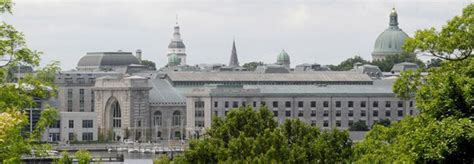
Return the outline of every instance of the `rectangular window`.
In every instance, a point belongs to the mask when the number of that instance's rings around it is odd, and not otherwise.
[[[324,117],[328,117],[329,115],[329,111],[328,110],[324,110],[323,115]]]
[[[353,120],[349,120],[348,122],[348,126],[351,127],[353,124],[354,123]]]
[[[225,108],[228,108],[229,106],[229,102],[227,101],[225,101]]]
[[[316,107],[316,101],[311,101],[311,107],[314,108]]]
[[[341,120],[336,120],[336,127],[341,127]]]
[[[50,124],[50,128],[60,128],[60,120],[57,120],[56,122],[51,125]]]
[[[323,127],[328,127],[329,125],[329,121],[328,120],[324,120],[323,125]]]
[[[93,128],[93,120],[83,120],[82,123],[82,127],[85,128]]]
[[[349,108],[353,108],[353,101],[348,101],[348,106]]]
[[[367,107],[366,106],[366,101],[361,101],[360,107],[363,108]]]
[[[66,85],[67,84],[72,84],[73,83],[73,79],[71,78],[65,78]]]
[[[204,121],[200,120],[196,121],[195,122],[195,127],[204,127]]]
[[[77,81],[79,84],[84,84],[85,83],[85,79],[83,78],[78,78]]]
[[[336,108],[340,108],[341,106],[341,101],[336,101]]]
[[[366,111],[365,110],[361,110],[361,114],[360,112],[361,117],[365,117],[366,115]]]
[[[374,117],[378,117],[378,111],[373,111],[373,115]]]
[[[316,122],[317,124],[316,120],[311,120],[311,126],[316,126]]]
[[[278,108],[278,101],[273,101],[273,106],[274,108]]]
[[[68,124],[69,122],[69,126],[67,127],[72,128],[74,128],[74,120],[69,120]]]
[[[218,108],[218,102],[216,100],[214,103],[214,107],[217,108]]]
[[[378,106],[378,101],[374,101],[373,103],[373,107],[377,108]]]
[[[195,108],[204,108],[204,102],[202,101],[199,101],[195,102]]]
[[[73,89],[68,89],[67,92],[68,97],[67,106],[67,110],[68,112],[72,112],[73,110],[73,101],[72,103],[73,99]]]
[[[217,116],[218,116],[218,111],[214,111],[214,115]]]
[[[409,111],[410,115],[413,115],[413,110],[411,110]]]
[[[301,110],[299,111],[298,112],[298,117],[303,117],[304,116],[304,112],[305,111]]]
[[[247,106],[245,101],[243,101],[242,104],[243,107],[246,107]]]
[[[285,104],[286,109],[287,108],[291,108],[291,102],[290,101],[286,101]]]
[[[399,117],[403,117],[403,110],[398,110],[398,115]]]
[[[204,117],[204,110],[196,110],[195,113],[195,117]]]
[[[95,84],[95,78],[89,78],[88,81],[90,84]]]
[[[84,132],[82,135],[82,140],[85,141],[92,141],[93,139],[93,133],[91,132]]]
[[[49,137],[52,142],[60,141],[60,134],[58,133],[51,133],[50,132]]]
[[[409,103],[409,107],[413,107],[413,101],[410,101]]]
[[[316,117],[316,110],[312,110],[311,113],[311,117]]]
[[[391,111],[387,110],[386,112],[385,110],[385,115],[386,117],[390,117],[391,115]]]
[[[254,100],[253,105],[254,108],[257,107],[257,102],[255,101]]]
[[[304,102],[303,101],[299,101],[298,103],[298,107],[301,108],[303,108],[304,104]]]
[[[274,117],[278,117],[278,111],[273,111]]]
[[[329,108],[329,102],[328,101],[324,101],[323,103],[323,107],[327,108],[328,106]]]
[[[232,105],[233,108],[238,108],[238,104],[240,104],[236,101],[234,101]]]
[[[94,112],[95,110],[95,92],[93,91],[91,91],[91,112]]]
[[[286,118],[287,117],[291,117],[291,111],[285,111]]]
[[[391,106],[391,102],[390,101],[386,101],[385,103],[385,107],[388,108],[392,107]]]
[[[79,102],[79,110],[80,112],[84,112],[84,89],[79,89],[79,97],[80,95]]]
[[[340,117],[341,115],[341,110],[336,110],[336,117]]]
[[[397,108],[402,108],[403,106],[403,101],[398,101],[397,106],[399,107]]]
[[[261,104],[261,106],[266,106],[266,102],[264,101],[262,101]]]
[[[74,133],[69,133],[68,136],[68,140],[70,141],[74,141],[75,140]]]
[[[348,116],[351,117],[353,117],[353,112],[354,114],[353,110],[349,110]]]

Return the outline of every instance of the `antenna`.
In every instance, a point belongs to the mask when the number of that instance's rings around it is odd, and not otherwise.
[[[176,25],[178,25],[178,14],[176,14]]]

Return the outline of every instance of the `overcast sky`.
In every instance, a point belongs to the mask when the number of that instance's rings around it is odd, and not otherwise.
[[[445,0],[417,1],[413,0],[393,1],[384,0],[362,1],[331,0],[321,1],[235,0],[202,1],[198,0],[164,0],[158,1],[140,0],[16,0],[12,15],[2,17],[7,23],[12,24],[26,35],[27,42],[30,48],[44,52],[42,64],[55,60],[60,61],[62,68],[66,70],[75,68],[78,60],[88,52],[99,51],[115,51],[120,50],[133,52],[137,49],[142,49],[144,59],[154,61],[160,67],[167,63],[166,52],[171,38],[176,15],[178,14],[182,37],[186,46],[188,64],[213,63],[223,63],[228,64],[231,50],[232,38],[235,37],[239,60],[241,64],[252,61],[262,61],[266,63],[274,63],[279,52],[284,49],[289,53],[292,66],[302,63],[336,64],[347,58],[358,54],[366,59],[370,59],[374,43],[378,35],[388,27],[389,15],[392,7],[396,7],[399,17],[399,26],[411,37],[417,29],[432,27],[438,28],[455,15],[460,15],[463,8],[474,0]]]

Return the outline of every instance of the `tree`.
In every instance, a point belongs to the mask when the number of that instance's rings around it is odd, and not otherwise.
[[[264,65],[264,63],[262,62],[248,62],[250,63],[245,63],[242,67],[246,68],[248,72],[249,71],[253,71],[259,66]]]
[[[80,150],[75,153],[75,157],[77,158],[79,164],[89,164],[92,160],[92,158],[90,152],[89,152],[85,150]]]
[[[369,64],[370,62],[357,55],[355,56],[350,58],[343,61],[338,65],[337,66],[331,65],[329,66],[331,70],[336,71],[347,71],[353,69],[355,64],[358,63],[365,64]]]
[[[403,47],[408,50],[429,52],[443,60],[440,67],[428,69],[428,75],[422,77],[420,72],[407,71],[400,76],[394,86],[394,92],[402,99],[415,97],[417,103],[416,108],[420,110],[420,115],[413,117],[407,116],[399,122],[387,127],[377,125],[369,132],[364,140],[356,145],[354,151],[354,159],[360,162],[371,162],[375,161],[392,162],[437,163],[474,163],[474,158],[470,152],[474,152],[474,102],[474,57],[470,54],[474,46],[472,40],[473,32],[474,4],[470,4],[465,8],[462,16],[457,16],[448,22],[439,33],[434,28],[417,31],[415,37],[407,41]],[[472,38],[467,38],[459,35],[466,35]]]
[[[417,59],[416,55],[412,53],[403,53],[399,54],[391,55],[387,56],[384,60],[376,60],[371,62],[372,65],[376,65],[377,66],[384,72],[390,72],[394,65],[400,63],[405,62],[409,62],[417,64],[419,69],[424,69],[425,67],[425,65],[421,60]]]
[[[202,139],[190,141],[189,148],[185,151],[183,156],[179,156],[172,161],[190,163],[216,163],[223,162],[246,163],[313,163],[318,162],[335,163],[347,161],[351,157],[352,151],[352,142],[347,131],[332,130],[328,131],[320,131],[317,127],[311,126],[297,119],[291,120],[286,120],[283,125],[278,126],[272,113],[265,106],[255,111],[250,107],[240,107],[242,108],[230,110],[225,118],[214,117],[212,126],[207,131],[206,136]]]
[[[384,126],[387,127],[391,125],[391,121],[387,118],[383,119],[382,119],[375,123],[373,126],[378,125]]]
[[[141,63],[142,65],[149,66],[147,67],[151,70],[156,70],[156,64],[152,61],[146,60],[142,60]]]
[[[354,123],[349,127],[349,131],[367,131],[369,130],[367,124],[366,126],[366,122],[361,120],[358,120],[360,121]]]
[[[72,158],[70,157],[68,152],[66,151],[65,151],[61,153],[61,158],[60,158],[55,162],[53,163],[60,164],[72,164],[73,162]]]

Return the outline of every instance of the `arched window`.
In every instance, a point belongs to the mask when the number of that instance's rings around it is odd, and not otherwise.
[[[180,126],[181,124],[181,115],[179,111],[175,111],[173,114],[172,121],[172,125],[175,126]]]
[[[112,118],[113,128],[120,128],[121,126],[121,110],[118,102],[116,100],[112,105],[111,109],[112,111]]]
[[[154,125],[157,126],[161,126],[162,124],[162,115],[160,111],[156,111],[154,114]]]

